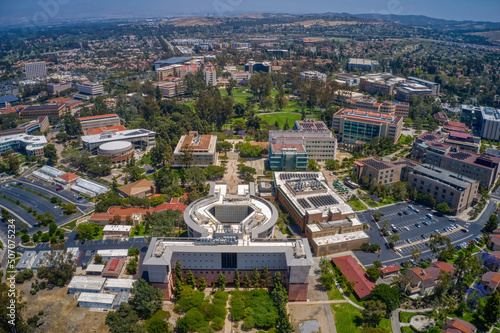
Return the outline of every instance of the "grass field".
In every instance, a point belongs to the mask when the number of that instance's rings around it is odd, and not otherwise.
[[[361,313],[359,309],[347,303],[339,303],[337,304],[331,304],[331,308],[334,313],[335,324],[338,332],[342,332],[357,333],[360,331],[361,319]]]
[[[415,333],[415,331],[408,326],[402,326],[401,328],[401,332],[404,333]]]
[[[336,304],[331,304],[331,307],[334,314],[336,328],[338,333],[343,332],[356,333],[360,332],[360,327],[362,323],[361,310],[347,303],[340,303]],[[391,322],[390,319],[385,319],[385,318],[380,321],[379,326],[385,328],[388,332],[392,332]]]
[[[344,299],[344,298],[336,286],[333,286],[332,289],[327,291],[328,297],[331,300],[340,300]]]
[[[380,199],[380,202],[378,202],[370,198],[366,199],[366,201],[363,197],[363,199],[370,207],[377,207],[386,205],[393,204],[396,202],[393,197],[390,197],[386,198]]]
[[[65,228],[69,230],[73,230],[75,228],[76,224],[76,220],[75,220],[71,222],[61,226],[60,228]]]
[[[367,207],[359,200],[357,199],[355,200],[351,200],[348,202],[351,207],[356,211],[361,211],[366,210]]]
[[[290,113],[272,113],[268,114],[265,114],[259,115],[262,120],[270,124],[274,124],[277,121],[281,129],[284,125],[286,120],[288,120],[288,123],[291,129],[293,126],[295,121],[301,119],[301,115],[300,114]]]

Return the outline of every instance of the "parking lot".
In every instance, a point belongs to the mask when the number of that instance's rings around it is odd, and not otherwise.
[[[386,264],[399,264],[410,259],[411,255],[413,249],[417,248],[421,250],[420,261],[430,260],[433,256],[426,244],[431,234],[436,233],[442,234],[450,238],[454,246],[458,246],[469,241],[474,239],[481,234],[480,230],[489,216],[489,210],[493,211],[495,207],[495,203],[490,203],[486,211],[478,222],[468,223],[458,220],[454,223],[444,216],[437,216],[430,209],[417,204],[402,203],[378,209],[383,215],[380,219],[379,226],[382,227],[382,221],[387,220],[389,221],[391,233],[397,232],[400,236],[400,240],[395,243],[395,248],[397,252],[391,250],[387,244],[388,240],[382,236],[380,230],[372,217],[377,211],[369,211],[357,214],[362,223],[367,224],[372,228],[366,231],[370,237],[372,243],[376,243],[381,245],[382,251],[379,253],[369,253],[357,251],[355,253],[359,260],[366,266],[371,266],[374,260],[379,260]],[[414,211],[409,208],[410,205],[418,211]],[[431,218],[428,217],[427,214],[431,214]]]

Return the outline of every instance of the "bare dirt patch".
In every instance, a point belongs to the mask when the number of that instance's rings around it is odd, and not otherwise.
[[[29,281],[21,285],[17,285],[18,290],[23,292],[23,300],[27,303],[22,313],[24,320],[38,314],[40,310],[44,312],[35,333],[42,332],[103,333],[110,332],[104,322],[108,312],[92,312],[87,308],[81,308],[77,307],[78,302],[74,296],[67,294],[67,287],[41,290],[35,295],[28,294],[31,287],[31,282]]]
[[[314,320],[318,321],[319,327],[319,333],[329,333],[329,325],[326,311],[331,311],[329,304],[293,304],[293,302],[289,302],[288,306],[291,322],[296,332],[300,332],[299,328],[303,322]]]

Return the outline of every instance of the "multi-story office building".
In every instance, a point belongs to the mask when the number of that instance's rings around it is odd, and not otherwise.
[[[362,71],[370,72],[379,70],[379,62],[375,60],[366,59],[350,58],[348,61],[348,71],[355,71],[359,69]]]
[[[155,75],[156,81],[162,82],[160,81],[165,81],[170,77],[174,77],[175,75],[175,66],[177,65],[169,65],[171,66],[162,67],[155,69]]]
[[[396,100],[404,102],[410,102],[412,97],[416,96],[429,97],[432,95],[432,90],[426,86],[421,84],[416,83],[412,83],[406,82],[408,83],[403,83],[398,87],[396,89],[396,94],[395,96]]]
[[[430,81],[414,77],[408,77],[407,80],[409,82],[414,82],[425,86],[430,89],[431,89],[432,93],[430,93],[434,96],[439,96],[440,90],[440,84],[435,82]]]
[[[479,154],[462,150],[457,146],[444,142],[444,137],[433,133],[423,133],[414,140],[412,151],[412,156],[418,159],[423,163],[435,166],[464,176],[479,181],[484,188],[488,188],[494,184],[498,176],[500,161],[500,157],[487,154]]]
[[[232,79],[236,80],[237,81],[246,80],[250,79],[251,75],[250,73],[246,72],[232,72],[231,75]]]
[[[200,135],[196,132],[190,132],[190,135],[183,135],[179,141],[173,154],[173,162],[172,167],[184,167],[187,165],[192,165],[202,167],[206,167],[210,165],[216,165],[218,160],[218,154],[216,151],[217,136],[213,135]],[[192,154],[192,157],[190,161],[186,161],[184,157],[187,154]]]
[[[214,66],[212,65],[213,64],[209,62],[205,64],[204,72],[205,78],[205,83],[208,87],[208,85],[215,86],[217,85],[216,72]]]
[[[65,114],[67,110],[66,105],[58,103],[56,104],[45,104],[29,106],[23,109],[20,113],[20,119],[37,119],[45,116],[51,118],[59,118]]]
[[[274,168],[279,166],[283,167],[293,165],[284,163],[286,159],[290,164],[294,157],[296,162],[295,167],[302,171],[304,158],[307,164],[307,158],[313,159],[319,161],[325,161],[331,159],[335,159],[337,145],[337,141],[332,133],[322,121],[317,121],[313,119],[304,119],[306,120],[296,121],[292,130],[277,130],[269,131],[269,159],[272,170],[286,170],[291,171],[296,170],[287,168],[284,169]]]
[[[208,196],[195,201],[186,208],[184,216],[188,229],[189,238],[153,238],[144,259],[143,266],[148,273],[149,282],[163,289],[166,297],[171,298],[173,283],[173,268],[179,261],[186,276],[190,270],[196,278],[204,277],[209,286],[216,283],[218,275],[223,273],[228,283],[233,283],[235,270],[238,269],[242,281],[245,274],[249,275],[256,266],[260,271],[266,266],[272,276],[278,272],[282,275],[284,284],[288,290],[289,301],[307,300],[308,275],[313,262],[307,238],[281,241],[273,239],[273,230],[278,217],[278,210],[268,201],[256,196],[254,184],[238,185],[234,188],[226,184],[211,183]]]
[[[301,171],[307,171],[308,157],[304,147],[302,143],[269,143],[269,166],[270,170],[287,171],[292,171],[296,170]]]
[[[411,173],[415,167],[420,164],[400,157],[397,161],[391,162],[379,160],[375,158],[368,158],[356,161],[355,162],[353,172],[360,181],[365,176],[370,182],[373,180],[382,185],[389,185],[401,181],[407,181],[409,173]]]
[[[300,78],[303,79],[308,79],[312,80],[315,79],[320,80],[324,82],[326,82],[327,78],[326,74],[316,71],[302,71],[304,72],[300,72]]]
[[[120,117],[116,114],[106,114],[104,115],[100,115],[84,117],[76,118],[80,121],[83,131],[91,129],[112,126],[116,126],[120,125]]]
[[[476,198],[479,188],[479,182],[465,176],[440,168],[426,164],[415,167],[413,171],[408,178],[408,184],[422,193],[432,195],[437,203],[447,203],[454,213],[459,214],[469,207]]]
[[[40,158],[44,158],[44,153],[43,148],[47,143],[45,136],[34,136],[23,134],[15,134],[17,135],[4,136],[0,137],[0,155],[10,150],[31,156],[35,156]]]
[[[72,83],[70,82],[63,82],[61,83],[51,83],[47,84],[47,88],[50,93],[55,94],[56,94],[62,91],[72,88]]]
[[[149,130],[143,129],[136,129],[134,130],[129,130],[117,132],[104,132],[100,134],[84,136],[81,137],[83,148],[90,152],[94,154],[98,152],[98,148],[102,145],[109,142],[122,141],[127,141],[133,144],[135,149],[142,148],[147,148],[151,147],[155,145],[155,132]]]
[[[251,61],[246,64],[245,65],[245,72],[250,72],[248,73],[253,74],[255,72],[265,72],[270,73],[271,71],[271,64],[268,62],[257,62]]]
[[[102,84],[89,82],[85,82],[81,84],[77,84],[78,92],[74,97],[76,99],[85,100],[89,100],[90,98],[94,98],[104,94],[104,89]]]
[[[36,78],[44,77],[47,76],[46,65],[45,61],[40,61],[42,62],[27,63],[25,64],[25,68],[26,78],[29,80]]]
[[[231,42],[229,46],[232,48],[241,49],[246,49],[250,47],[250,43],[244,43],[246,42],[242,43],[234,42],[232,44]]]
[[[400,117],[404,119],[408,117],[409,113],[409,103],[402,102],[386,101],[382,103],[377,102],[377,99],[372,97],[364,97],[359,99],[349,99],[346,101],[349,105],[350,108],[363,111],[378,112],[393,115]]]
[[[364,227],[357,217],[353,209],[325,184],[326,179],[321,172],[274,172],[273,175],[277,199],[285,209],[296,224],[306,235],[316,256],[320,256],[359,248],[364,243],[369,243],[370,237],[363,231]]]
[[[481,143],[481,139],[472,135],[467,133],[457,132],[450,132],[448,136],[443,142],[459,147],[461,150],[465,150],[473,152],[477,154],[480,152]]]
[[[392,95],[394,90],[395,86],[402,83],[407,79],[399,77],[393,75],[389,73],[376,73],[372,74],[368,74],[360,77],[359,86],[359,92],[367,92],[373,94],[388,95]]]
[[[44,132],[48,129],[50,125],[49,120],[47,116],[43,116],[38,118],[38,119],[27,122],[20,125],[17,128],[4,130],[0,131],[0,136],[5,136],[19,134],[30,134],[36,131]]]
[[[387,114],[349,109],[342,109],[333,115],[333,129],[338,135],[339,142],[348,144],[369,143],[373,137],[391,137],[396,143],[401,136],[403,125],[403,118]]]
[[[461,121],[467,124],[471,124],[473,131],[483,139],[495,141],[500,141],[500,109],[496,109],[488,107],[476,107],[468,105],[462,105],[462,110]]]
[[[177,79],[167,82],[163,82],[155,83],[155,85],[159,87],[163,95],[163,97],[167,97],[169,98],[181,95],[185,93],[186,89],[186,88],[182,79]]]

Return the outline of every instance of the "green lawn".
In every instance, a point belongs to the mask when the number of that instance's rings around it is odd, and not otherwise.
[[[363,308],[364,306],[364,302],[362,301],[357,300],[355,295],[354,294],[350,294],[348,298],[352,301],[358,305],[362,306]]]
[[[339,303],[335,304],[330,304],[334,315],[337,332],[341,332],[358,333],[360,329],[361,319],[361,313],[359,309],[347,303]]]
[[[288,123],[291,129],[293,126],[295,121],[301,119],[301,115],[300,114],[288,113],[271,113],[269,114],[264,114],[260,116],[261,119],[266,122],[270,124],[274,124],[277,121],[281,129],[282,128],[283,128],[286,120],[288,119]]]
[[[401,332],[404,333],[415,333],[415,331],[408,326],[402,326],[401,328]]]
[[[391,319],[389,318],[384,318],[380,321],[379,326],[385,328],[388,332],[392,332],[392,328]]]
[[[130,238],[138,236],[144,236],[146,232],[146,230],[145,226],[141,223],[140,228],[139,234],[135,233],[135,227],[134,227],[131,235],[129,236]]]
[[[328,297],[331,300],[340,300],[344,299],[344,298],[336,286],[333,286],[332,289],[327,291]]]
[[[366,199],[363,198],[364,201],[371,207],[377,207],[392,204],[396,203],[396,202],[392,196],[386,198],[380,199],[380,202],[376,202],[376,201],[370,198]]]
[[[362,211],[366,209],[366,207],[360,200],[356,199],[357,200],[351,200],[348,202],[355,211]]]
[[[492,331],[492,333],[500,333],[500,329],[496,328],[495,327]]]
[[[75,228],[76,224],[76,220],[75,220],[71,222],[61,226],[60,228],[65,228],[69,230],[73,230]]]

